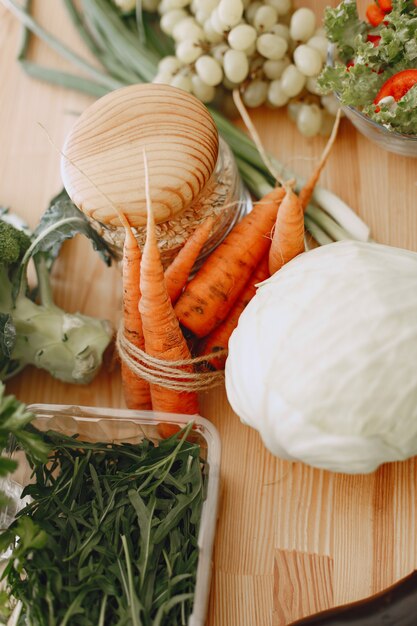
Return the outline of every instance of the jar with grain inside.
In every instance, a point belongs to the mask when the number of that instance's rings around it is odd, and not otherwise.
[[[156,233],[164,266],[170,263],[198,225],[213,214],[216,219],[212,232],[198,259],[197,265],[219,244],[238,220],[248,211],[251,198],[241,182],[232,152],[224,140],[219,137],[214,121],[205,106],[192,95],[166,85],[147,84],[129,86],[106,95],[86,110],[76,123],[64,146],[61,171],[65,186],[74,203],[86,214],[94,227],[121,258],[125,231],[120,221],[120,211],[126,216],[140,245],[144,245],[146,220],[145,179],[142,153],[146,151],[149,168],[150,193],[156,225]]]

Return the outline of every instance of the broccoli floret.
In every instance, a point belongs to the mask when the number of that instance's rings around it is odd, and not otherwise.
[[[40,246],[32,243],[32,239],[42,240],[42,221],[33,238],[0,218],[0,380],[5,380],[30,364],[48,371],[55,377],[65,382],[84,384],[89,383],[100,368],[103,354],[112,337],[112,330],[108,322],[83,315],[79,313],[69,314],[54,304],[49,272],[55,254],[64,240],[80,231],[80,223],[85,235],[90,236],[88,225],[84,224],[82,214],[61,195],[59,202],[51,206],[43,218],[49,224],[44,229],[47,234]],[[34,262],[37,279],[36,289],[29,293],[27,285],[27,263],[31,257]],[[97,247],[97,236],[94,232],[90,237]],[[66,226],[60,232],[60,223]],[[49,225],[52,220],[54,229]],[[32,297],[36,292],[37,298]]]
[[[22,231],[15,228],[10,224],[0,219],[0,263],[7,265],[17,262],[23,255],[29,247],[31,242],[29,236]]]

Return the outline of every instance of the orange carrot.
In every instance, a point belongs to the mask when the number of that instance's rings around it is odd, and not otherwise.
[[[165,271],[165,280],[168,293],[173,304],[177,301],[188,280],[191,271],[201,251],[208,239],[215,221],[215,216],[210,216],[200,224],[199,224],[173,261]]]
[[[283,185],[286,189],[286,194],[281,204],[277,217],[270,250],[269,263],[269,268],[271,275],[277,271],[286,263],[305,250],[304,241],[304,214],[313,194],[315,186],[324,167],[336,138],[340,121],[341,113],[339,108],[331,134],[319,161],[313,173],[298,195],[293,192],[290,184]]]
[[[304,239],[304,212],[299,198],[293,191],[289,183],[286,187],[286,194],[280,206],[277,217],[275,227],[269,252],[269,271],[271,276],[277,271],[286,263],[305,250]]]
[[[123,312],[124,334],[125,338],[141,350],[145,349],[141,318],[139,312],[140,288],[139,284],[141,256],[140,249],[129,225],[125,223],[125,239],[123,253]],[[152,409],[149,383],[132,372],[123,360],[121,364],[122,374],[122,383],[126,406],[131,409]]]
[[[175,313],[181,323],[199,337],[207,336],[218,324],[224,320],[236,301],[243,287],[266,252],[270,244],[270,233],[275,221],[279,205],[286,193],[280,186],[274,189],[255,205],[252,211],[239,222],[206,261],[196,275],[188,284],[176,304]]]
[[[164,272],[156,239],[155,228],[150,199],[147,161],[144,153],[145,176],[146,182],[146,198],[148,211],[146,235],[146,240],[142,256],[140,282],[141,295],[139,306],[142,322],[146,353],[150,356],[168,361],[187,360],[191,357],[186,341],[183,336],[168,294],[164,278]],[[157,384],[151,384],[152,408],[156,411],[191,414],[198,414],[198,402],[196,392],[180,391],[163,387]],[[193,372],[192,365],[183,370]]]
[[[244,309],[256,293],[256,285],[265,280],[270,276],[268,268],[268,252],[252,274],[248,282],[240,294],[233,307],[224,321],[211,332],[203,341],[200,350],[200,354],[203,355],[222,350],[227,349],[230,337],[233,331],[237,326],[239,318]],[[226,356],[225,354],[215,359],[210,360],[210,364],[217,369],[223,369],[225,364]]]

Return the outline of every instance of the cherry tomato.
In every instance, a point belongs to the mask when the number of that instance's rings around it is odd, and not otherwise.
[[[369,4],[366,10],[366,16],[371,25],[375,27],[382,23],[385,17],[384,11],[376,4]]]
[[[377,2],[380,8],[386,13],[390,12],[392,9],[392,0],[377,0]]]

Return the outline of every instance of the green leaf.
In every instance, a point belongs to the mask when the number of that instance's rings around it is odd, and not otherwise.
[[[112,255],[108,245],[92,227],[86,217],[73,203],[64,190],[52,199],[48,208],[42,217],[38,226],[34,232],[34,242],[38,241],[31,251],[31,257],[40,252],[46,252],[52,260],[58,256],[61,247],[64,241],[73,238],[75,235],[80,233],[90,239],[95,250],[97,250],[107,265],[111,264]]]

